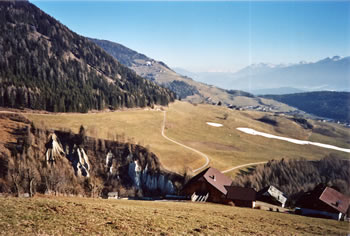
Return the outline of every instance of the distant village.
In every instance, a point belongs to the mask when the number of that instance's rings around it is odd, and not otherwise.
[[[225,106],[230,109],[235,110],[241,111],[248,110],[264,112],[273,112],[276,114],[284,116],[284,115],[291,116],[300,117],[304,117],[319,121],[319,122],[323,122],[336,123],[343,126],[344,127],[350,128],[350,122],[348,122],[340,121],[328,118],[320,117],[312,115],[309,114],[303,111],[297,109],[292,111],[284,112],[279,111],[278,107],[264,105],[246,106],[240,106],[229,104]],[[223,105],[221,101],[217,102],[209,102],[211,101],[210,97],[208,100],[209,104],[218,106],[222,106]]]

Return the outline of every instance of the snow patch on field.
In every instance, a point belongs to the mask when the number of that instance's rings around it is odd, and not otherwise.
[[[207,124],[214,127],[222,127],[223,125],[218,123],[208,122],[205,123]]]
[[[324,148],[331,149],[344,152],[350,153],[350,149],[348,149],[337,147],[332,145],[313,142],[308,141],[300,140],[289,138],[273,135],[266,133],[260,132],[250,128],[237,128],[237,130],[248,134],[262,136],[268,138],[277,139],[293,143],[301,145],[312,145]]]

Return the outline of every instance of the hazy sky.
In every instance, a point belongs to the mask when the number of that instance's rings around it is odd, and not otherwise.
[[[85,36],[117,42],[157,60],[163,61],[171,67],[179,67],[194,71],[234,71],[252,63],[294,63],[302,60],[309,61],[315,61],[325,57],[337,55],[344,56],[350,55],[350,1],[272,1],[268,2],[256,1],[225,1],[221,2],[179,1],[155,1],[151,2],[139,1],[47,1],[30,1],[37,6],[76,32]]]

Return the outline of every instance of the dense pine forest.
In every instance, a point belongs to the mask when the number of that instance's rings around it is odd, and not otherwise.
[[[175,95],[169,90],[161,87],[137,75],[133,71],[122,65],[102,49],[87,39],[71,31],[66,27],[27,1],[0,1],[0,106],[8,107],[37,109],[55,112],[86,112],[92,109],[102,110],[106,108],[115,109],[125,107],[140,107],[151,106],[155,104],[165,105],[174,100]]]

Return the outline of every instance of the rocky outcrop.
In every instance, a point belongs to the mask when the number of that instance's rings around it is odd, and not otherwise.
[[[67,152],[65,152],[63,147],[60,141],[55,133],[50,134],[50,139],[49,141],[46,145],[47,149],[45,153],[46,162],[47,162],[53,166],[58,158],[66,158],[71,161],[73,167],[77,176],[81,176],[88,177],[90,176],[89,172],[90,168],[89,158],[83,148],[81,148],[75,144],[74,143],[73,148],[70,149],[67,145],[66,148]]]
[[[90,166],[88,157],[86,154],[83,148],[78,148],[80,147],[75,146],[71,155],[73,155],[73,158],[69,158],[74,160],[73,164],[73,168],[75,169],[77,175],[80,176],[88,177],[91,175],[89,174]]]
[[[38,129],[28,121],[22,121],[22,116],[17,115],[14,119],[17,123],[12,133],[18,138],[16,142],[10,141],[3,146],[8,150],[8,153],[0,152],[0,191],[19,193],[26,191],[31,182],[34,181],[33,192],[60,194],[69,194],[91,196],[107,196],[108,192],[118,192],[118,196],[125,197],[143,196],[152,197],[176,193],[183,183],[183,177],[163,169],[156,155],[140,145],[92,138],[86,136],[84,131],[74,134],[70,132]]]
[[[48,162],[52,164],[56,161],[57,158],[60,158],[65,157],[65,153],[61,144],[57,138],[56,134],[54,133],[52,134],[51,135],[50,140],[47,144],[47,149],[45,155],[47,163]]]
[[[128,172],[129,176],[131,179],[133,183],[137,189],[140,189],[141,185],[141,168],[136,159],[135,161],[130,163],[128,166]]]
[[[148,169],[148,164],[142,171],[142,167],[139,165],[137,161],[136,161],[129,163],[129,169],[128,173],[133,182],[134,186],[138,189],[145,189],[149,191],[154,192],[154,191],[159,192],[163,195],[168,194],[173,194],[175,193],[175,189],[173,184],[171,180],[167,177],[165,173],[160,173],[162,172],[152,174]]]
[[[111,166],[113,157],[113,155],[111,151],[109,151],[106,156],[106,167]]]

